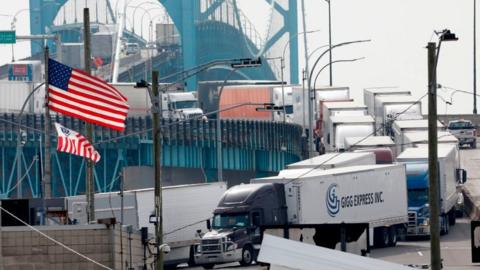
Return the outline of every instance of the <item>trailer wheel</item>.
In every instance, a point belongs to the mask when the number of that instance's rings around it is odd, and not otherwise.
[[[389,246],[393,247],[396,246],[397,242],[397,230],[395,226],[391,226],[390,228],[389,226]]]
[[[242,258],[240,262],[240,263],[242,266],[246,266],[250,265],[253,261],[253,251],[251,247],[247,245],[247,246],[244,247],[242,251]]]
[[[448,218],[449,224],[450,226],[454,226],[456,223],[456,216],[455,209],[453,209],[449,212],[448,213]]]
[[[379,227],[374,229],[374,242],[376,247],[388,247],[390,243],[389,236],[389,231],[387,227]]]
[[[443,235],[447,235],[449,232],[449,225],[448,216],[446,215],[442,215],[441,218],[441,227],[440,234]]]
[[[216,264],[204,264],[201,266],[205,269],[213,269],[215,265]]]

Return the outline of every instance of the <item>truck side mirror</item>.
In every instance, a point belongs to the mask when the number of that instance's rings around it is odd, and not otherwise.
[[[211,222],[209,218],[207,221],[206,219],[206,226],[208,230],[211,230]]]
[[[467,171],[464,169],[462,169],[462,183],[465,183],[467,180]]]
[[[260,219],[260,214],[258,213],[254,213],[252,216],[252,224],[255,226],[259,226],[261,224]]]
[[[458,169],[456,170],[457,182],[460,184],[464,184],[467,180],[467,171],[464,169]]]

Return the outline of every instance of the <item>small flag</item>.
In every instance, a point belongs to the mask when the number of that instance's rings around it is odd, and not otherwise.
[[[127,98],[116,89],[104,81],[88,74],[83,71],[69,67],[49,58],[48,65],[48,78],[49,86],[48,105],[51,110],[95,124],[121,131],[125,130],[125,120],[127,116],[129,107],[127,103]]]
[[[57,131],[58,137],[57,151],[70,153],[76,155],[84,157],[90,159],[95,162],[98,162],[100,159],[100,155],[85,137],[77,132],[64,127],[58,123],[54,123]]]

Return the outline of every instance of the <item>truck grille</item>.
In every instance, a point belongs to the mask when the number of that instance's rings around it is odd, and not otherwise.
[[[411,227],[416,227],[417,223],[417,219],[416,212],[411,211],[413,212],[408,212],[408,226]]]
[[[201,241],[202,249],[202,253],[221,253],[221,243],[220,239],[205,239]]]

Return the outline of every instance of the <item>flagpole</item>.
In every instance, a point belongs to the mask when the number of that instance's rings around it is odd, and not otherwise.
[[[44,219],[46,218],[46,204],[45,199],[48,199],[52,197],[51,190],[51,158],[50,160],[51,155],[50,136],[51,131],[50,130],[51,124],[49,108],[48,104],[49,86],[48,66],[49,58],[49,48],[46,44],[44,54],[45,60],[44,58],[45,80],[45,102],[46,100],[45,109],[45,124],[44,128],[45,134],[45,155],[44,160],[45,164],[44,173],[43,187]]]
[[[87,210],[87,218],[89,223],[94,222],[95,218],[94,189],[94,179],[93,170],[94,162],[87,158],[85,160],[87,164],[86,169],[86,184]],[[84,70],[87,74],[91,75],[90,63],[91,65],[90,54],[90,21],[89,10],[88,8],[84,8],[83,20],[84,24]],[[91,123],[86,122],[86,137],[89,142],[93,145],[94,141],[93,136],[93,127]]]

